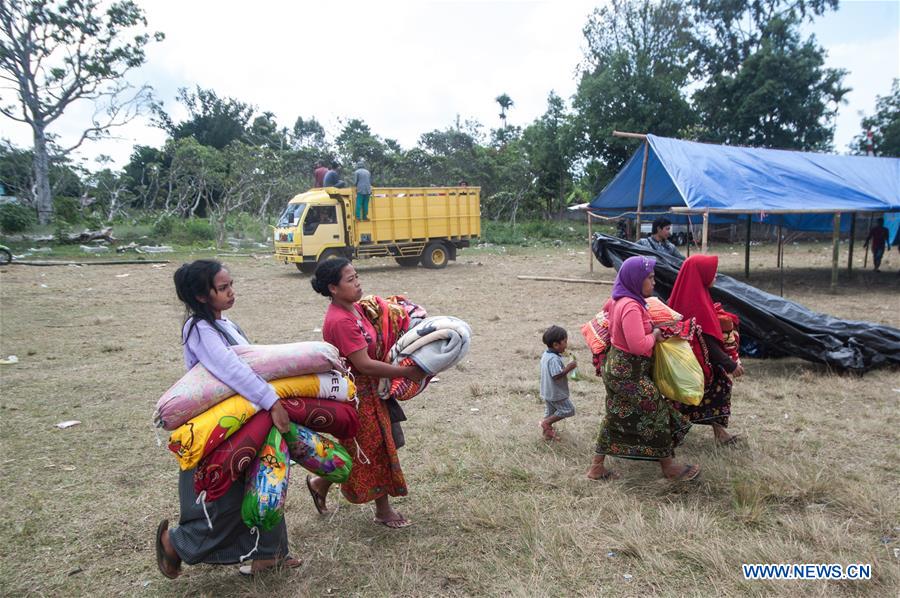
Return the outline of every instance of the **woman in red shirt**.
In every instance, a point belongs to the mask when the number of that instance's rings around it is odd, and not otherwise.
[[[606,390],[606,415],[601,425],[592,464],[587,474],[590,479],[599,480],[618,478],[619,474],[603,466],[606,455],[622,458],[659,461],[664,477],[673,480],[685,481],[695,479],[700,471],[700,466],[680,464],[674,461],[674,450],[690,428],[690,421],[676,410],[671,403],[660,394],[651,377],[651,357],[655,344],[662,339],[661,330],[653,328],[644,298],[652,295],[655,283],[654,268],[656,259],[636,255],[624,261],[616,277],[611,298],[603,309],[608,313],[611,345],[603,369],[603,379]]]
[[[696,424],[711,425],[716,443],[720,445],[732,445],[738,440],[738,436],[729,434],[726,430],[730,415],[732,387],[732,377],[743,376],[743,369],[735,347],[730,354],[724,343],[725,338],[720,317],[724,317],[726,323],[733,326],[737,317],[715,308],[708,289],[714,284],[718,262],[718,256],[698,254],[686,259],[682,264],[667,304],[686,319],[695,318],[703,334],[691,338],[691,345],[704,372],[705,388],[703,399],[699,405],[675,404],[678,410]]]
[[[354,376],[359,402],[360,429],[355,439],[342,442],[354,458],[350,478],[340,489],[350,503],[360,504],[375,500],[375,522],[394,529],[406,527],[412,523],[390,505],[389,496],[406,496],[408,492],[397,454],[397,450],[391,431],[390,417],[385,403],[378,395],[378,379],[404,377],[419,383],[426,374],[416,366],[401,367],[382,362],[376,352],[376,331],[357,304],[363,293],[356,270],[347,259],[339,258],[325,261],[318,266],[311,283],[315,291],[331,299],[323,325],[323,339],[337,347],[341,355],[350,362],[350,369]],[[331,483],[320,477],[307,477],[307,484],[317,509],[321,513],[327,512],[326,499]]]

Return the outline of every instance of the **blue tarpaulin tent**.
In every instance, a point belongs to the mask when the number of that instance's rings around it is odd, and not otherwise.
[[[900,159],[837,155],[806,152],[715,145],[646,135],[649,146],[642,212],[659,212],[671,209],[709,211],[710,222],[744,222],[750,213],[753,221],[807,231],[832,231],[834,213],[843,213],[841,227],[846,233],[850,226],[849,214],[856,212],[900,212]],[[601,214],[618,214],[636,211],[639,197],[644,151],[642,146],[616,176],[589,205],[590,212]],[[684,218],[670,217],[676,222]]]

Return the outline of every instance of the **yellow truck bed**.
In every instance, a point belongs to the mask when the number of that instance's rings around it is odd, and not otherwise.
[[[369,206],[369,222],[353,220],[352,233],[357,244],[411,241],[439,238],[461,239],[479,236],[481,231],[480,212],[480,190],[476,188],[442,188],[421,187],[417,188],[373,188]],[[352,194],[351,208],[355,211],[355,193]]]

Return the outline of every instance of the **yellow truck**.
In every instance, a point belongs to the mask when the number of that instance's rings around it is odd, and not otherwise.
[[[445,267],[449,260],[455,260],[458,249],[468,246],[481,233],[480,202],[480,187],[396,187],[372,189],[367,221],[355,218],[356,188],[315,188],[293,197],[279,219],[274,231],[275,259],[284,264],[295,264],[300,271],[310,273],[323,260],[341,256],[350,259],[373,257],[393,257],[401,267],[414,267],[421,263],[424,267],[436,269]]]

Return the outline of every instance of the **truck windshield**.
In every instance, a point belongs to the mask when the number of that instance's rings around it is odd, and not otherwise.
[[[298,203],[294,204],[289,204],[281,215],[277,224],[278,227],[294,226],[294,225],[298,224],[307,205],[306,203]]]

